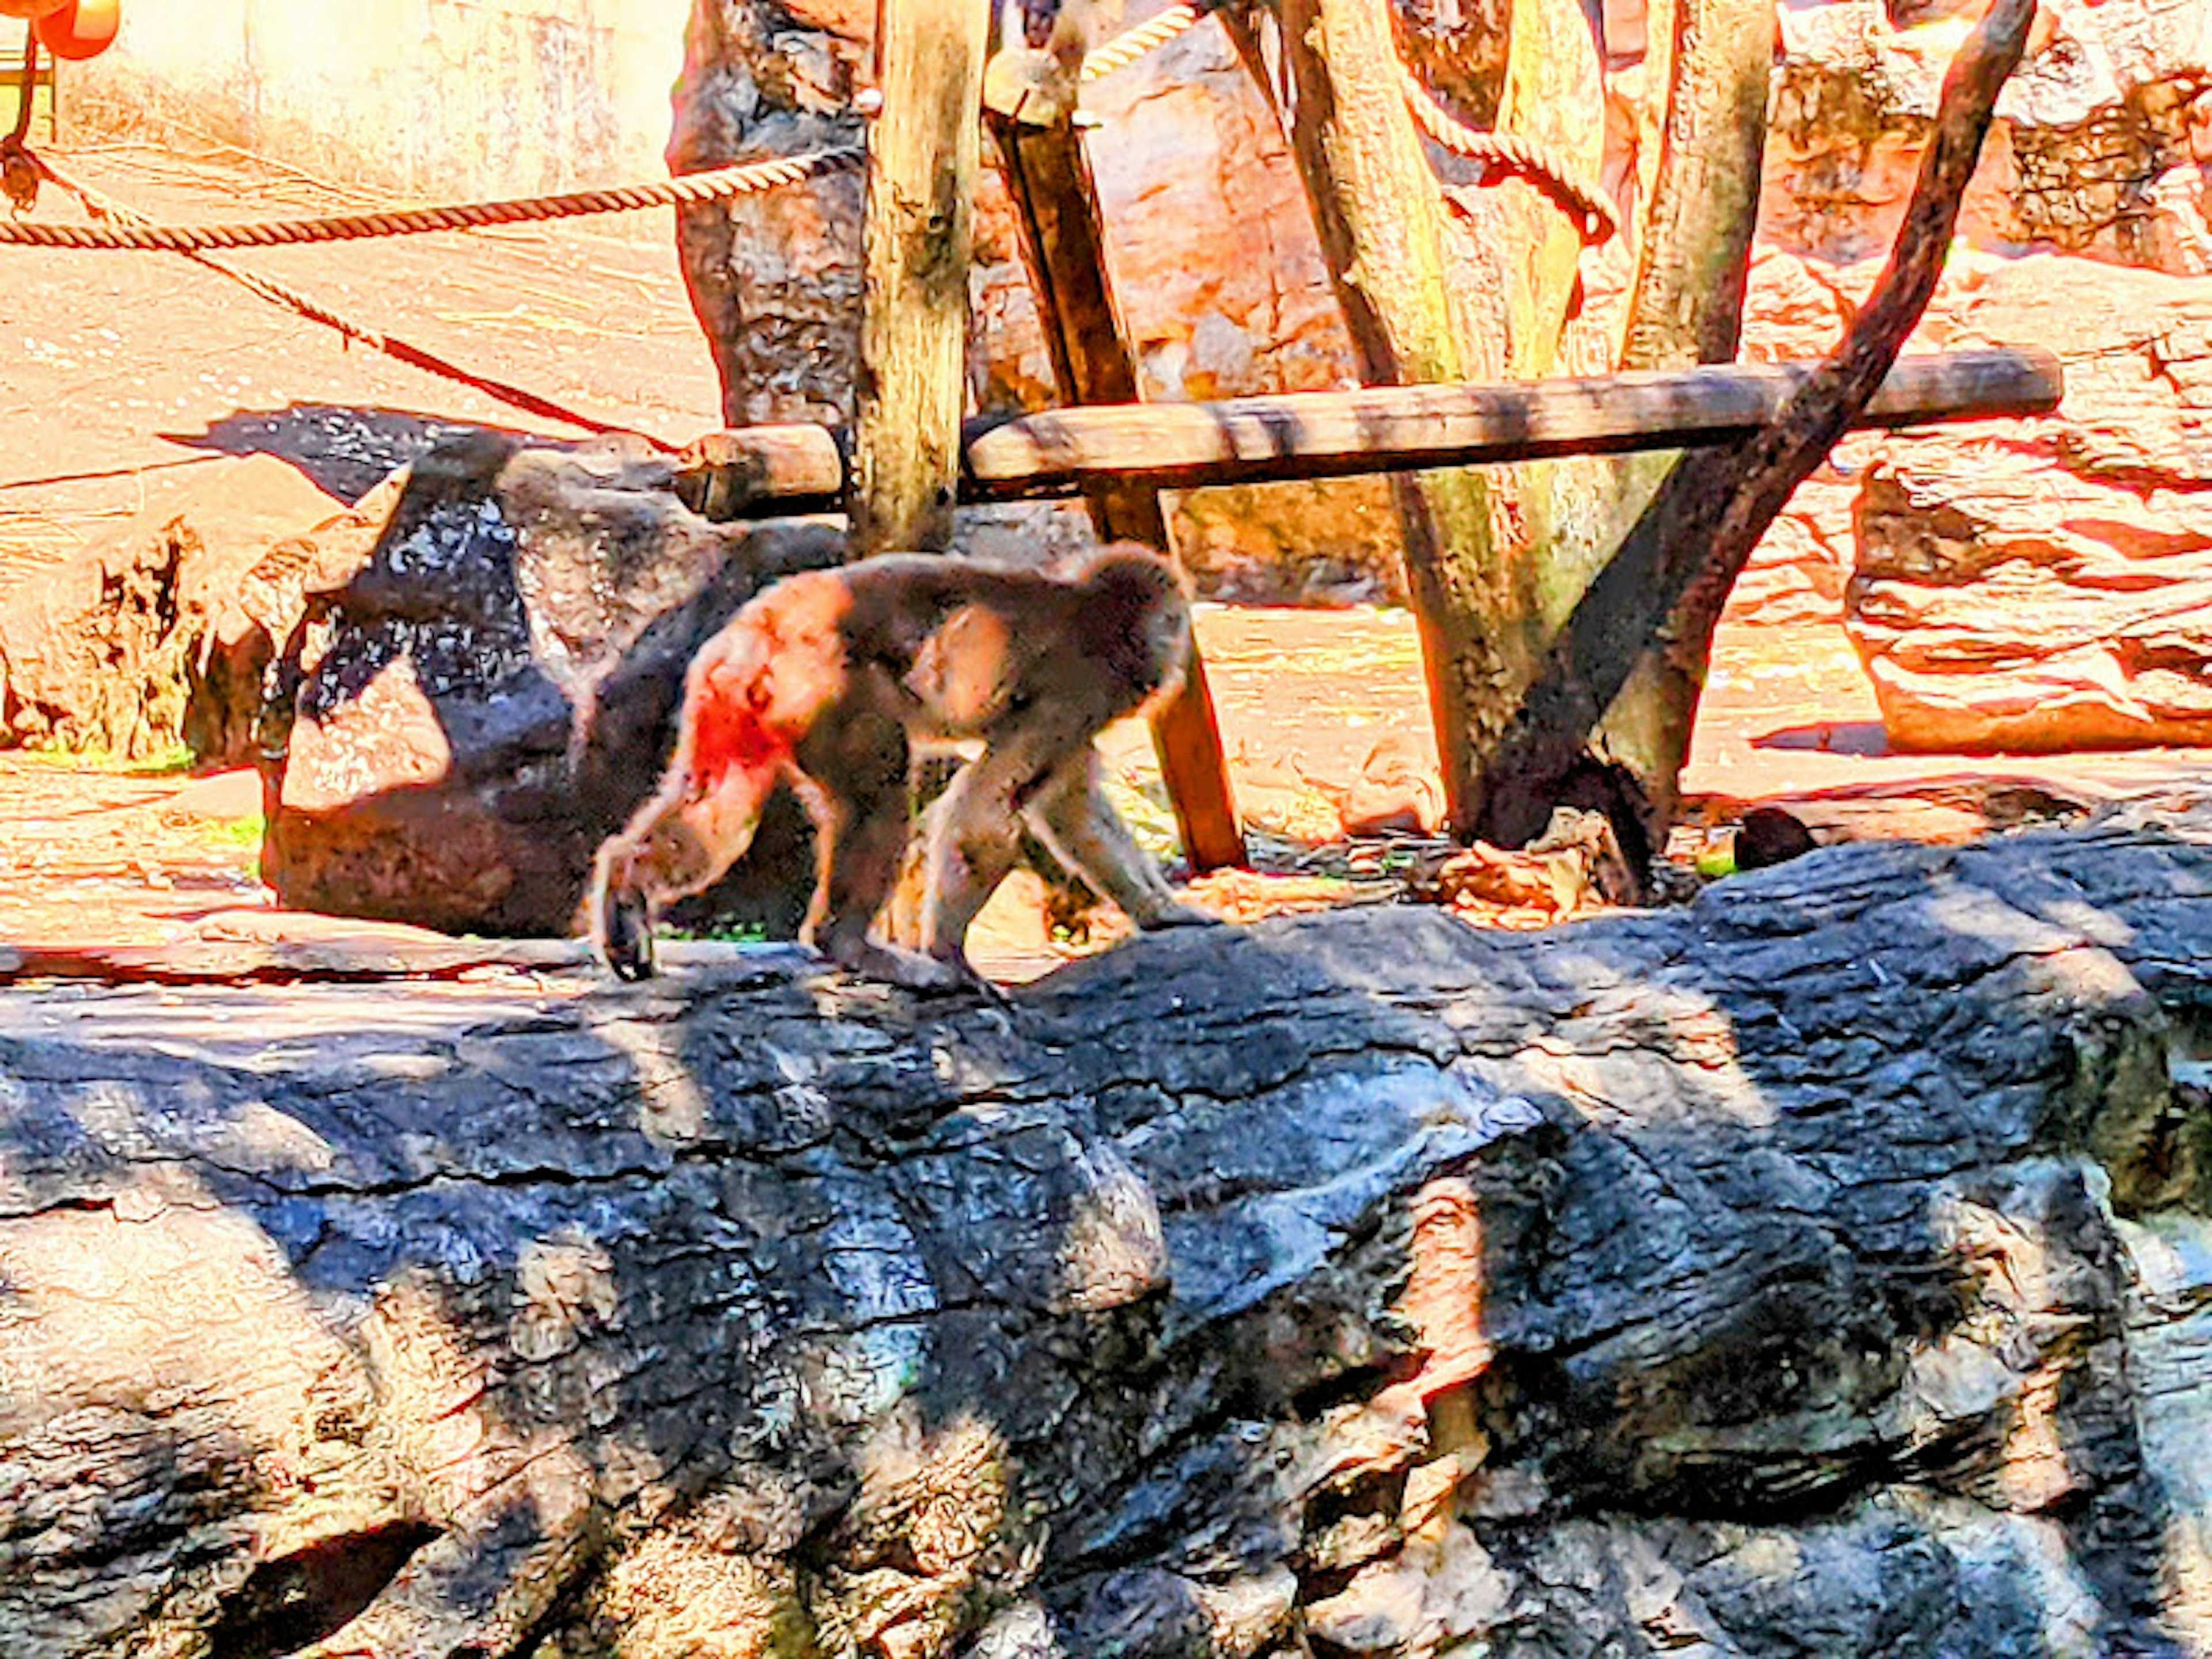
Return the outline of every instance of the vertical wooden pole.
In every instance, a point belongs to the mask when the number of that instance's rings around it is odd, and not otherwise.
[[[850,511],[856,555],[896,550],[942,550],[951,545],[964,396],[973,187],[980,152],[978,118],[991,0],[878,0],[876,52],[883,108],[872,126],[864,225],[865,284]]]
[[[986,112],[1023,228],[1024,246],[1061,395],[1073,404],[1125,404],[1138,401],[1139,384],[1133,354],[1108,281],[1095,184],[1073,123],[1074,63],[1079,62],[1079,40],[1073,52],[1003,52],[993,64]],[[1203,663],[1194,653],[1183,690],[1154,720],[1155,744],[1188,861],[1194,872],[1244,864],[1247,859]],[[1172,554],[1170,534],[1158,492],[1148,486],[1105,484],[1086,492],[1095,526],[1105,538],[1133,540]]]

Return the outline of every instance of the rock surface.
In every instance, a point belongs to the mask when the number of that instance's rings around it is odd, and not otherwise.
[[[1848,625],[1875,685],[1892,744],[1905,749],[2041,750],[2212,741],[2212,295],[2203,283],[2140,273],[2092,272],[2068,261],[2042,260],[1992,268],[1954,322],[1959,337],[2039,340],[2066,362],[2069,391],[2057,415],[1988,437],[1896,447],[1865,474],[1856,505],[1856,556],[1848,598]]]
[[[185,592],[185,571],[204,562],[199,533],[179,517],[152,529],[101,544],[16,586],[0,619],[0,731],[10,744],[101,753],[135,762],[163,754],[181,742],[189,665],[209,620],[203,604]]]
[[[671,1659],[742,1655],[1059,1659],[1373,1655],[2181,1656],[2210,1640],[2212,1110],[2199,1054],[2212,998],[2212,817],[2165,802],[2126,819],[1960,849],[1838,847],[1714,887],[1690,908],[1521,935],[1475,933],[1433,911],[1382,908],[1142,942],[991,1007],[929,1006],[817,977],[781,952],[712,955],[635,991],[534,974],[399,997],[382,986],[0,995],[0,1262],[11,1298],[0,1329],[0,1645],[25,1659],[211,1652]]]
[[[2035,245],[2184,275],[2212,272],[2212,16],[2197,0],[2059,0],[2045,7],[2027,58],[2006,90],[1961,222],[1961,235],[1980,246],[2018,250]],[[1893,240],[1949,58],[1980,9],[1967,0],[1830,0],[1782,9],[1785,51],[1765,170],[1761,235],[1771,245],[1844,263],[1881,254]]]
[[[181,736],[198,763],[217,769],[257,763],[264,704],[274,690],[270,678],[281,651],[307,615],[311,598],[340,588],[367,562],[407,482],[403,468],[344,511],[324,519],[305,532],[283,536],[249,562],[234,562],[212,599],[211,612],[192,658]]]
[[[762,585],[789,572],[836,562],[844,551],[842,534],[802,521],[723,527],[695,517],[675,499],[670,460],[630,439],[537,449],[487,433],[418,460],[358,567],[309,606],[276,665],[264,745],[268,828],[262,874],[286,906],[474,933],[562,935],[571,931],[593,852],[652,787],[669,749],[684,668],[696,647]],[[811,880],[800,815],[787,805],[770,815],[758,854],[687,914],[694,922],[728,916],[733,905],[790,927]]]
[[[270,458],[226,462],[184,485],[160,489],[125,525],[72,556],[21,575],[0,592],[0,745],[48,746],[137,761],[165,755],[199,736],[198,703],[213,643],[241,573],[264,555],[272,539],[328,513],[331,500],[295,469]]]

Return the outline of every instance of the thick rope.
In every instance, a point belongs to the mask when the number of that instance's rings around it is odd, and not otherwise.
[[[863,149],[846,148],[740,165],[648,184],[501,201],[295,220],[198,226],[58,225],[0,222],[0,243],[88,250],[129,249],[193,253],[218,249],[316,243],[462,230],[708,202],[766,191],[813,176],[860,166],[866,157]]]
[[[1143,56],[1187,32],[1206,15],[1206,9],[1193,4],[1176,4],[1116,36],[1083,57],[1079,79],[1087,82],[1104,77],[1133,64]]]
[[[1518,135],[1482,131],[1470,127],[1448,111],[1403,63],[1395,60],[1402,95],[1417,125],[1429,139],[1454,155],[1525,178],[1580,217],[1580,231],[1586,241],[1603,241],[1615,234],[1619,228],[1616,210],[1600,191],[1577,179],[1572,167],[1552,148]]]
[[[471,388],[518,410],[597,433],[624,433],[635,429],[604,422],[521,388],[473,373],[427,350],[354,322],[295,289],[207,253],[187,252],[181,256],[240,285],[257,295],[406,364]],[[76,198],[88,213],[124,226],[143,227],[153,222],[125,205],[62,174],[42,157],[33,157],[43,176]],[[655,447],[673,453],[673,447],[650,434],[638,434]]]
[[[1617,213],[1600,191],[1578,180],[1572,167],[1554,149],[1526,137],[1472,129],[1446,109],[1401,61],[1393,61],[1403,96],[1418,126],[1433,142],[1454,155],[1529,179],[1581,219],[1580,230],[1587,241],[1605,240],[1618,230]],[[1119,71],[1195,26],[1211,9],[1208,5],[1183,3],[1173,5],[1085,55],[1079,77],[1087,82]]]

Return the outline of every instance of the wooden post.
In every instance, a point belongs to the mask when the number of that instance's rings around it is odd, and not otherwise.
[[[1095,184],[1073,119],[1082,40],[1065,12],[1045,52],[1002,51],[994,60],[986,91],[986,112],[1022,226],[1024,246],[1062,399],[1072,404],[1132,404],[1139,398],[1139,382],[1127,331],[1109,291]],[[1194,872],[1245,864],[1247,858],[1202,659],[1194,651],[1182,691],[1154,718],[1153,739],[1188,862]],[[1151,484],[1094,477],[1083,488],[1100,536],[1136,541],[1173,555],[1171,536],[1158,489]]]
[[[944,550],[951,542],[964,398],[973,187],[979,156],[978,114],[991,0],[878,0],[876,48],[882,107],[872,127],[864,228],[865,289],[849,514],[854,551]]]

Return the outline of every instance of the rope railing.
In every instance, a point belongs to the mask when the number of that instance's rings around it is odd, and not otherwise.
[[[1188,32],[1206,15],[1206,8],[1187,3],[1174,5],[1116,36],[1085,55],[1080,67],[1080,79],[1086,82],[1100,79],[1133,64],[1151,52]]]
[[[849,147],[738,165],[651,183],[490,202],[244,223],[183,226],[149,224],[58,225],[0,220],[0,244],[86,250],[135,250],[189,253],[238,248],[320,243],[472,229],[710,202],[767,191],[805,179],[861,165],[866,150]]]
[[[297,289],[209,253],[186,251],[179,256],[239,284],[257,296],[336,331],[348,342],[356,342],[410,366],[471,388],[525,412],[600,434],[631,432],[634,428],[602,421],[512,384],[472,372],[425,349],[352,320]],[[143,227],[154,222],[125,204],[61,173],[42,156],[35,159],[41,175],[75,198],[88,213],[124,227]],[[672,453],[672,447],[649,434],[637,434],[655,447]]]

